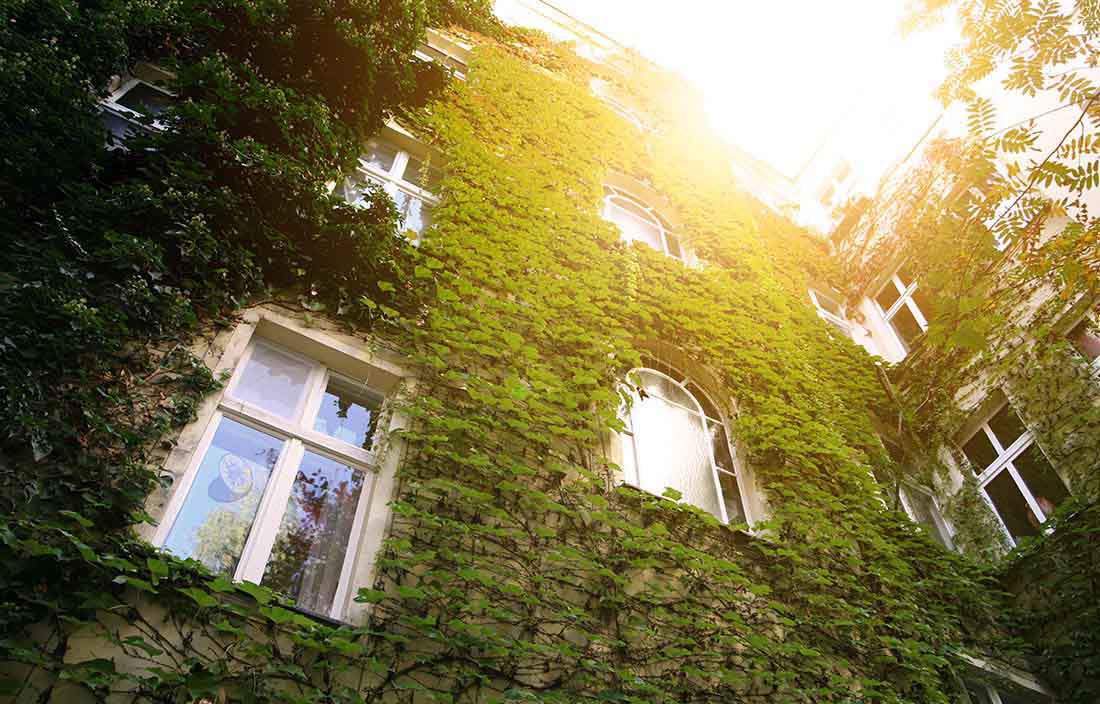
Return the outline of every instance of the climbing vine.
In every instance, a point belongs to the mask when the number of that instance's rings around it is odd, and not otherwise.
[[[8,421],[0,527],[7,691],[26,701],[85,695],[155,701],[577,701],[948,702],[961,695],[958,654],[969,649],[1012,659],[1027,652],[999,623],[1006,601],[987,567],[941,548],[902,514],[886,506],[872,471],[891,467],[869,412],[894,409],[876,368],[860,349],[830,333],[805,299],[809,280],[835,275],[822,242],[768,213],[737,187],[725,154],[674,77],[637,61],[632,81],[534,33],[498,31],[482,6],[403,3],[183,5],[157,15],[71,7],[44,25],[38,3],[27,1],[2,38],[31,57],[41,36],[58,36],[55,51],[91,56],[71,85],[96,87],[132,59],[155,59],[175,71],[182,103],[168,117],[170,127],[123,152],[98,149],[93,100],[74,87],[53,114],[68,115],[88,133],[83,166],[15,164],[2,178],[6,221],[16,246],[5,260],[3,409]],[[274,302],[398,349],[417,373],[416,393],[398,401],[409,420],[391,530],[374,584],[360,586],[357,599],[373,606],[367,623],[335,624],[308,617],[268,589],[229,581],[152,549],[131,533],[154,481],[157,446],[217,384],[196,352],[243,307]],[[624,486],[607,449],[616,442],[623,381],[644,355],[706,369],[728,414],[739,454],[767,496],[771,516],[748,533],[692,507]],[[328,197],[324,184],[350,165],[359,144],[393,114],[444,158],[445,173],[432,225],[416,248],[396,234],[394,209],[379,190],[362,211]],[[667,198],[698,268],[622,241],[598,215],[603,183],[613,172],[640,181]],[[425,21],[446,19],[479,45],[465,81],[444,85],[437,69],[408,61]],[[587,90],[592,76],[614,82],[651,112],[656,131],[642,133],[602,105]],[[118,14],[127,29],[106,48],[79,42]],[[24,188],[20,169],[50,167],[52,181]],[[5,97],[5,120],[21,114]]]
[[[921,158],[885,189],[841,243],[848,265],[845,277],[855,295],[867,291],[879,275],[902,262],[923,293],[922,309],[932,320],[908,357],[890,372],[910,474],[923,478],[927,486],[951,486],[951,472],[944,453],[953,453],[964,482],[941,497],[956,528],[955,543],[973,556],[1000,563],[1000,579],[1016,596],[1016,618],[1040,655],[1035,664],[1065,701],[1090,701],[1097,684],[1085,665],[1095,649],[1086,634],[1097,629],[1096,614],[1081,605],[1095,602],[1096,567],[1088,545],[1100,532],[1096,522],[1099,385],[1068,337],[1071,327],[1097,307],[1096,222],[1088,203],[1095,193],[1095,87],[1088,72],[1096,56],[1095,3],[917,2],[912,20],[917,25],[938,21],[943,12],[956,12],[963,41],[952,54],[951,71],[941,90],[945,102],[957,101],[966,107],[967,135],[929,144]],[[958,448],[980,412],[980,400],[997,398],[1009,402],[1032,432],[1039,447],[1072,489],[1041,537],[1025,541],[1005,558],[1009,545]],[[1015,110],[1007,120],[998,110]]]

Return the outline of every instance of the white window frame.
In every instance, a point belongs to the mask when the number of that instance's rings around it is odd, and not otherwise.
[[[676,233],[672,229],[656,209],[650,206],[642,199],[624,188],[604,184],[604,195],[602,202],[601,217],[610,224],[616,225],[608,216],[608,208],[612,207],[613,199],[620,198],[631,202],[650,216],[651,220],[645,221],[629,211],[619,208],[625,215],[650,225],[656,224],[659,230],[662,249],[658,251],[668,257],[679,261],[690,266],[691,256],[681,237]],[[674,255],[669,251],[668,242],[668,237],[674,237],[679,245],[680,255]],[[631,242],[635,241],[627,237],[625,232],[620,231],[620,239],[625,242]]]
[[[153,129],[161,131],[166,130],[166,125],[158,120],[154,119],[151,124],[142,122],[140,118],[151,117],[127,107],[118,102],[123,96],[138,85],[143,85],[172,98],[178,97],[175,93],[155,84],[137,77],[131,76],[122,81],[120,86],[101,102],[102,107],[108,110],[117,116],[129,122],[139,129],[144,130]]]
[[[871,298],[876,308],[888,324],[897,341],[905,351],[909,352],[909,345],[903,338],[893,323],[893,319],[896,314],[903,306],[907,307],[923,332],[927,330],[928,321],[913,298],[913,295],[919,286],[916,280],[906,286],[897,269],[883,285],[877,288]],[[893,286],[900,297],[888,308],[884,310],[878,300],[878,296],[885,290],[887,286]]]
[[[851,333],[851,324],[846,317],[846,306],[841,302],[826,293],[822,293],[812,288],[808,289],[809,296],[819,316],[824,320],[838,327],[843,331],[849,334]],[[837,316],[826,309],[821,305],[820,298],[823,297],[834,303],[841,312],[841,316]]]
[[[1050,465],[1053,472],[1058,473],[1044,451],[1035,441],[1034,434],[1025,426],[1024,432],[1007,447],[1003,446],[989,425],[990,421],[1005,408],[1011,406],[1007,401],[994,409],[979,426],[977,430],[969,435],[960,445],[960,449],[978,433],[984,433],[997,454],[997,458],[976,476],[981,491],[981,495],[997,519],[1004,533],[1008,538],[1012,546],[1018,544],[986,490],[986,486],[1003,471],[1007,471],[1039,523],[1043,524],[1050,517],[1041,508],[1026,483],[1012,463],[1018,457],[1034,443]]]
[[[1050,690],[1032,674],[1003,663],[996,663],[983,657],[976,657],[960,651],[957,655],[965,665],[972,669],[978,676],[963,676],[964,682],[973,689],[981,689],[991,704],[1004,704],[997,687],[986,682],[988,678],[1013,684],[1016,689],[1027,693],[1027,697],[1036,701],[1053,702],[1055,694]],[[984,704],[978,701],[971,704]]]
[[[459,80],[465,81],[469,62],[469,54],[473,47],[429,27],[426,31],[426,41],[414,52],[416,57],[424,61],[440,63],[452,70],[453,76]]]
[[[674,383],[695,402],[695,408],[687,410],[698,414],[704,421],[704,430],[707,420],[721,425],[725,434],[729,453],[734,465],[732,473],[737,484],[742,511],[748,524],[753,524],[753,517],[749,510],[749,489],[744,469],[729,432],[729,424],[724,417],[714,418],[707,414],[696,397],[687,387],[693,383],[701,393],[707,394],[701,383],[670,365],[661,364],[670,370],[676,372],[677,376],[673,376],[652,367],[637,367],[630,371],[627,378],[641,371],[658,375]],[[620,433],[622,467],[625,483],[638,489],[662,498],[669,498],[643,488],[639,458],[639,450],[635,442],[634,406],[630,406],[624,419],[626,428]],[[719,471],[728,474],[732,472],[720,470],[714,457],[713,445],[708,442],[708,456],[720,512],[719,520],[726,525],[730,523],[719,478]],[[720,408],[708,394],[708,402],[721,413]],[[666,400],[666,402],[685,408],[679,404]],[[633,389],[629,389],[630,396],[634,395]]]
[[[371,139],[393,148],[396,154],[393,162],[388,170],[379,169],[360,156],[356,170],[361,177],[372,180],[381,185],[390,197],[394,199],[396,191],[400,191],[409,196],[417,199],[430,210],[438,206],[440,202],[439,197],[427,190],[405,180],[404,176],[412,157],[424,160],[428,159],[427,149],[415,154],[401,143],[383,134]],[[413,230],[417,235],[413,242],[417,245],[424,233]],[[359,203],[359,198],[348,203],[355,206]],[[345,177],[345,195],[347,183],[350,179]]]
[[[378,513],[377,499],[379,458],[377,450],[382,427],[378,422],[370,451],[312,429],[312,424],[331,380],[337,380],[379,403],[376,411],[382,419],[387,416],[382,392],[342,375],[312,358],[256,334],[252,336],[236,364],[229,382],[223,391],[185,470],[178,480],[152,540],[154,546],[163,547],[177,518],[185,505],[188,495],[222,420],[227,419],[257,430],[282,441],[279,458],[271,471],[233,577],[235,581],[261,583],[290,497],[300,464],[307,450],[337,461],[363,473],[364,478],[345,550],[337,589],[329,612],[321,615],[338,620],[346,619],[356,563],[365,539],[380,545],[381,536],[365,536],[368,513]],[[309,365],[309,372],[293,418],[285,418],[233,397],[253,353],[260,345]]]
[[[933,521],[940,537],[949,549],[954,549],[953,536],[953,530],[944,516],[938,501],[933,493],[915,484],[903,483],[898,494],[903,508],[911,520],[921,526],[926,526],[923,522],[919,520],[917,512],[913,509],[909,492],[919,493],[930,501],[933,509],[932,514]]]

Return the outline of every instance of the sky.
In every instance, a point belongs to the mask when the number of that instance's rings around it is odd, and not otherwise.
[[[550,0],[553,5],[643,53],[660,65],[678,71],[702,89],[709,119],[716,131],[741,148],[793,178],[824,141],[854,162],[889,161],[902,157],[940,112],[930,94],[944,74],[943,56],[952,39],[949,27],[902,39],[899,28],[907,0],[682,0],[672,3],[650,0]]]

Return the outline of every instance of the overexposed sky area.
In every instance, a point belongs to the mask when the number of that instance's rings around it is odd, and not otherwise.
[[[551,4],[639,51],[659,64],[679,72],[700,86],[705,96],[708,115],[716,130],[734,143],[792,178],[826,138],[833,141],[857,138],[851,159],[904,153],[939,111],[929,96],[945,72],[943,56],[951,37],[948,27],[903,38],[899,28],[906,0],[682,0],[672,3],[654,0],[549,0]]]

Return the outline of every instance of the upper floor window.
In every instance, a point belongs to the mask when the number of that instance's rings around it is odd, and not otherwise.
[[[1095,322],[1087,315],[1067,333],[1067,338],[1077,353],[1095,370],[1100,371],[1100,330]]]
[[[1012,407],[1006,403],[984,423],[963,445],[962,449],[978,479],[979,485],[1001,521],[1006,531],[1014,541],[1024,537],[1038,535],[1041,526],[1068,495],[1068,490]]]
[[[930,309],[927,302],[918,291],[916,280],[903,269],[899,270],[889,277],[882,287],[874,297],[875,302],[884,318],[889,323],[906,350],[910,349],[913,341],[927,329],[928,323],[925,315]]]
[[[426,41],[418,48],[416,55],[423,60],[436,62],[447,67],[453,71],[453,76],[464,81],[468,67],[471,47],[437,30],[429,28],[426,32]]]
[[[290,597],[303,609],[341,619],[351,594],[352,574],[374,481],[375,441],[382,394],[310,359],[254,337],[243,355],[168,506],[153,541],[179,557],[197,559],[212,571],[240,580],[263,584]]]
[[[641,242],[656,250],[676,259],[685,260],[685,253],[677,236],[655,210],[624,190],[605,185],[602,215],[604,219],[618,226],[622,233],[622,239],[628,242]]]
[[[336,185],[335,191],[351,204],[357,206],[366,202],[368,183],[380,184],[394,202],[398,210],[401,226],[415,235],[416,241],[431,224],[431,208],[439,202],[436,195],[441,177],[441,171],[433,165],[426,149],[415,150],[412,145],[404,145],[386,137],[377,137],[369,141],[366,151],[359,159],[359,166],[356,172],[346,177]]]
[[[839,328],[847,334],[850,330],[850,326],[846,317],[844,305],[838,298],[815,289],[809,289],[809,296],[818,313],[819,317]]]
[[[101,104],[101,114],[104,125],[111,134],[112,146],[121,143],[132,133],[151,129],[163,129],[163,124],[156,119],[166,110],[176,103],[176,96],[168,90],[133,76],[118,80],[118,85]]]
[[[663,371],[648,367],[634,370],[628,377],[632,386],[632,402],[626,416],[623,458],[626,481],[652,493],[664,496],[668,488],[679,492],[681,499],[712,514],[725,523],[746,523],[746,513],[742,499],[741,474],[737,469],[725,422],[714,403],[697,384],[666,365]]]

